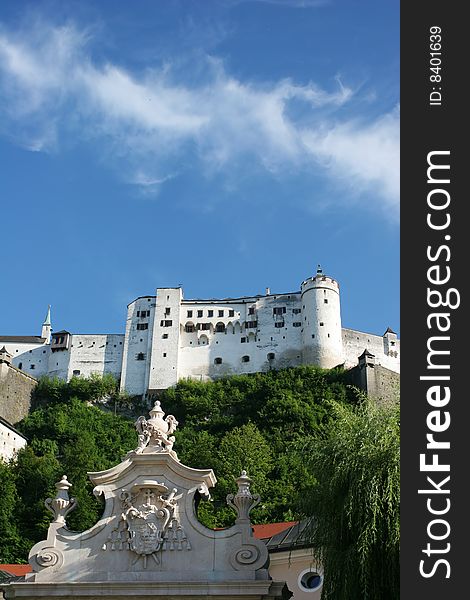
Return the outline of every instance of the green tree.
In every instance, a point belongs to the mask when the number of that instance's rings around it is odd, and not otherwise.
[[[236,516],[225,504],[226,494],[236,492],[235,480],[245,468],[253,481],[253,492],[261,494],[262,502],[252,513],[253,523],[262,523],[293,519],[293,498],[300,485],[309,486],[313,477],[301,455],[301,445],[306,436],[318,434],[332,418],[330,401],[348,402],[354,397],[347,385],[344,370],[334,369],[329,371],[311,367],[300,367],[249,375],[235,375],[212,382],[182,381],[162,393],[160,399],[166,413],[175,415],[179,422],[175,447],[181,461],[191,467],[214,469],[218,482],[212,493],[213,501],[199,504],[198,514],[202,522],[211,527],[229,526]],[[136,447],[135,417],[146,413],[148,408],[120,394],[116,380],[110,376],[75,377],[70,381],[42,378],[37,386],[31,415],[15,426],[28,438],[28,448],[19,452],[17,461],[5,466],[1,475],[16,510],[9,512],[5,507],[0,515],[0,524],[6,528],[3,540],[9,540],[10,561],[24,561],[32,544],[44,538],[51,518],[44,506],[44,499],[55,495],[55,484],[65,473],[72,484],[71,495],[78,499],[78,507],[67,518],[68,527],[75,530],[87,529],[97,522],[103,507],[93,494],[87,471],[99,471],[116,465],[128,451]]]
[[[27,556],[28,547],[28,540],[24,540],[20,534],[16,516],[16,512],[20,503],[20,498],[17,490],[13,472],[10,465],[0,460],[0,488],[1,492],[0,513],[0,563],[5,563],[7,564],[16,562],[19,556]]]
[[[315,558],[324,566],[324,580],[322,600],[395,600],[399,598],[399,412],[398,405],[379,406],[365,399],[359,407],[354,407],[332,403],[332,409],[336,418],[332,420],[324,435],[312,441],[305,456],[308,465],[316,479],[316,483],[303,493],[300,503],[303,516],[311,518],[309,535]]]

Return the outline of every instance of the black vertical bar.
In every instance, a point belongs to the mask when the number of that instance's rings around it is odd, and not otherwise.
[[[470,233],[466,214],[470,199],[464,183],[470,170],[467,166],[468,107],[464,106],[470,68],[465,64],[470,56],[468,22],[464,16],[464,3],[429,0],[425,2],[401,2],[401,367],[401,599],[421,598],[428,600],[465,597],[468,593],[469,494],[467,487],[470,453],[470,395],[467,384],[470,367],[467,343],[470,317],[467,302],[470,255]],[[450,169],[434,168],[427,174],[430,161]],[[434,442],[450,443],[450,448],[432,447]],[[424,468],[420,466],[420,454],[424,454]],[[433,459],[437,465],[434,471],[429,470]],[[443,305],[447,298],[453,307]],[[431,354],[436,350],[451,353]],[[451,397],[446,404],[445,396],[448,392]],[[439,291],[443,300],[440,306]]]

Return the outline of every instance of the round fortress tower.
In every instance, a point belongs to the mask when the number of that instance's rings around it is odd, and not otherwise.
[[[344,362],[343,352],[339,286],[336,280],[323,274],[319,264],[316,276],[309,278],[302,282],[301,289],[303,324],[302,342],[303,364],[312,364],[324,368],[332,368]]]

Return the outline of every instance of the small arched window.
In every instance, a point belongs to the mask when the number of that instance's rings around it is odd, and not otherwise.
[[[18,367],[21,371],[22,367],[22,363],[21,361],[18,365]]]
[[[217,357],[214,359],[214,363],[215,365],[219,365],[223,363],[223,361],[221,357]]]
[[[267,355],[267,359],[270,361],[274,360],[275,358],[275,354],[273,353],[268,353]]]
[[[250,361],[250,357],[248,355],[244,355],[241,360],[242,360],[243,363],[246,363]]]

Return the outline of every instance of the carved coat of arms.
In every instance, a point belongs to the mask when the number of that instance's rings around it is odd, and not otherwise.
[[[107,547],[112,550],[130,550],[137,554],[135,562],[143,557],[143,567],[147,568],[147,557],[151,556],[158,565],[159,561],[158,552],[165,550],[190,550],[191,546],[179,519],[176,487],[170,491],[164,484],[153,481],[145,481],[135,486],[131,491],[123,489],[120,495],[123,511],[118,527],[113,530],[108,540]]]

